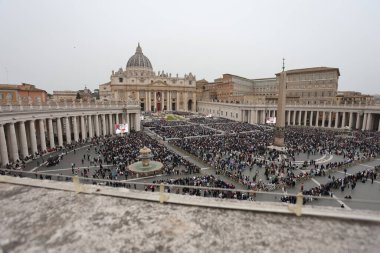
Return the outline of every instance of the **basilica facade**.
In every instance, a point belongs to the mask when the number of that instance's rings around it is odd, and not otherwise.
[[[131,56],[126,65],[125,69],[121,68],[117,71],[112,71],[110,82],[99,85],[99,95],[101,100],[110,101],[138,101],[142,111],[150,112],[169,111],[196,111],[196,78],[192,73],[186,74],[182,77],[170,74],[163,71],[154,72],[150,60],[143,54],[142,49],[138,43],[135,54]]]

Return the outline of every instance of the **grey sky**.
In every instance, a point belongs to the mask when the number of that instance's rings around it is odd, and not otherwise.
[[[112,71],[125,66],[130,56],[134,54],[138,42],[140,42],[144,53],[150,60],[156,72],[160,70],[182,76],[190,71],[199,79],[206,78],[209,82],[225,73],[230,73],[249,78],[273,77],[275,73],[281,71],[282,57],[286,58],[286,69],[322,66],[339,67],[341,74],[338,90],[354,90],[366,93],[380,93],[380,83],[377,76],[380,69],[380,14],[380,1],[334,1],[330,0],[308,1],[304,0],[294,1],[205,1],[84,1],[0,0],[0,83],[30,83],[48,91],[57,90],[78,90],[86,85],[91,89],[98,88],[99,84],[107,82]]]

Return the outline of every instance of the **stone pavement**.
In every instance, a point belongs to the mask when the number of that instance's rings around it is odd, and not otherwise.
[[[379,223],[316,217],[311,217],[243,211],[157,203],[105,196],[85,194],[78,194],[71,192],[5,184],[0,184],[0,252],[151,252],[317,252],[376,252],[380,246],[378,235],[380,231]]]

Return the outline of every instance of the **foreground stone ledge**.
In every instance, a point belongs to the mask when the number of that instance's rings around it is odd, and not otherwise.
[[[160,202],[160,192],[148,192],[123,188],[117,188],[104,186],[84,184],[76,185],[71,182],[64,182],[5,176],[0,176],[0,183],[5,183],[50,189],[82,193],[83,194],[91,194],[147,201]],[[168,198],[164,203],[204,207],[261,212],[274,213],[281,214],[296,215],[288,208],[293,206],[286,203],[278,202],[267,202],[245,201],[229,199],[209,198],[179,194],[163,193]],[[350,210],[338,208],[322,206],[302,206],[302,216],[313,216],[329,218],[334,218],[373,222],[380,223],[380,212],[365,210]]]

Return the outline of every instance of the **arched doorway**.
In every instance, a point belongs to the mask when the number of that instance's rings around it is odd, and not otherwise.
[[[187,107],[188,111],[192,111],[193,103],[194,102],[190,99],[188,102],[188,107],[187,105],[188,109]]]

